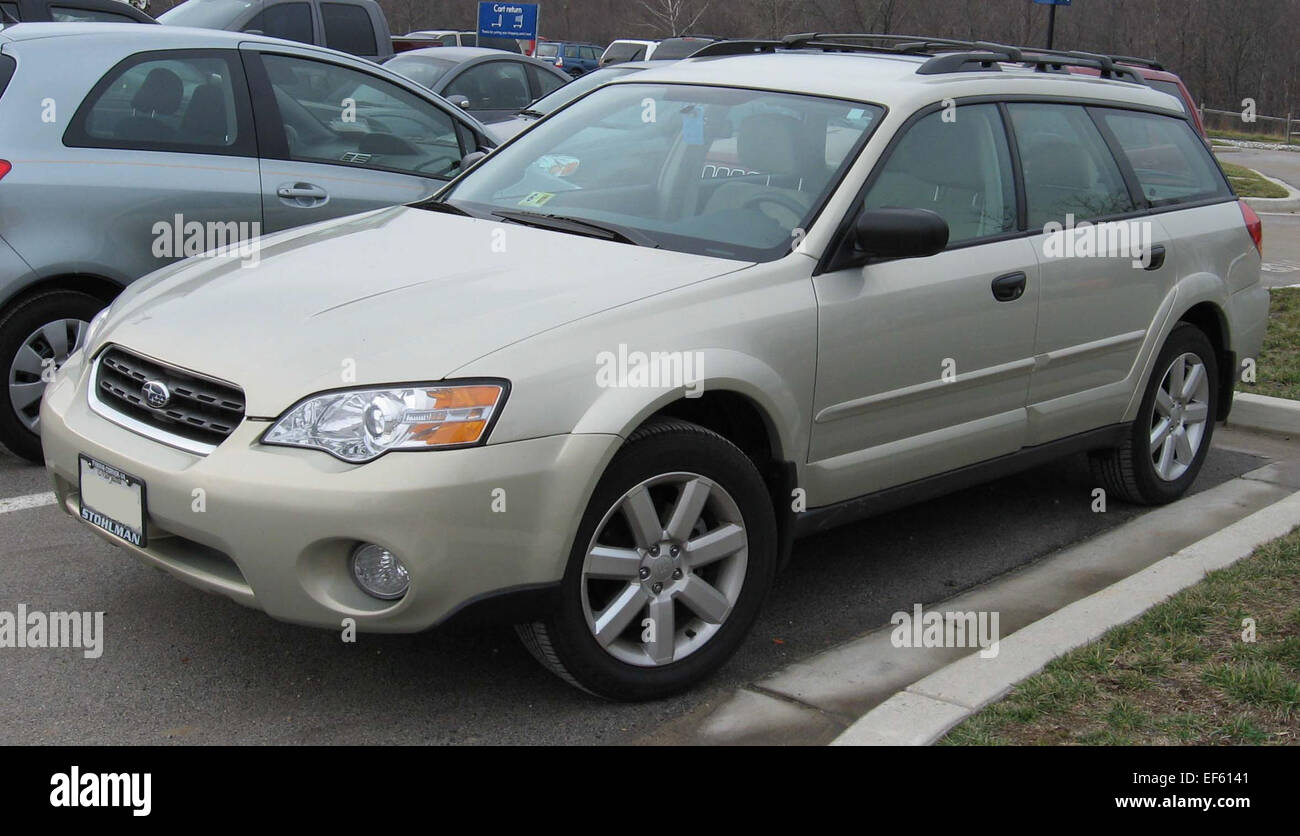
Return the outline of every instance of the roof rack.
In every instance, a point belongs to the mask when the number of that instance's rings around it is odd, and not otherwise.
[[[1143,67],[1159,71],[1165,71],[1166,68],[1159,62],[1155,60],[1119,55],[1108,55],[1109,58],[1116,63],[1119,63]]]
[[[865,52],[930,56],[916,72],[923,75],[1002,70],[1001,64],[1019,64],[1044,72],[1067,72],[1066,67],[1075,66],[1097,69],[1102,78],[1121,80],[1141,84],[1146,83],[1135,70],[1118,65],[1121,61],[1150,67],[1156,63],[1086,52],[1020,47],[985,41],[972,41],[924,36],[876,33],[804,33],[788,35],[778,40],[721,41],[705,46],[690,57],[697,57],[773,53],[779,50],[819,49],[826,52]]]

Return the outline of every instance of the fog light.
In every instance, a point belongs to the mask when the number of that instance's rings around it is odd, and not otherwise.
[[[375,544],[360,544],[353,552],[350,559],[351,568],[354,579],[360,588],[371,596],[384,600],[394,600],[403,597],[409,588],[409,575],[407,569],[393,553]]]

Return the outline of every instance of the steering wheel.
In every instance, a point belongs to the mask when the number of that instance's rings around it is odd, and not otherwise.
[[[761,212],[760,207],[765,204],[770,204],[778,206],[792,213],[797,224],[808,213],[808,208],[789,196],[776,192],[768,192],[751,198],[742,205],[742,209],[753,209]]]

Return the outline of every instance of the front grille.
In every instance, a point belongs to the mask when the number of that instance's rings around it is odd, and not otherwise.
[[[104,352],[98,362],[97,395],[102,403],[138,421],[191,441],[216,445],[232,433],[244,417],[245,403],[242,390],[237,386],[160,363],[114,346]],[[160,409],[147,405],[143,392],[144,384],[150,381],[162,382],[170,392],[170,401]]]

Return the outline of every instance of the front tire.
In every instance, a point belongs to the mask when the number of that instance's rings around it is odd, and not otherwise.
[[[43,460],[39,432],[39,412],[41,397],[51,374],[78,348],[90,321],[106,304],[103,300],[85,293],[67,290],[54,290],[36,294],[14,306],[0,322],[0,366],[6,373],[0,412],[0,441],[16,455],[39,465]]]
[[[1210,448],[1217,414],[1219,371],[1215,350],[1203,332],[1189,323],[1180,323],[1175,327],[1159,355],[1138,412],[1123,444],[1114,449],[1094,452],[1091,456],[1092,470],[1108,493],[1135,504],[1154,505],[1169,503],[1183,496],[1197,477]]]
[[[653,422],[635,432],[615,457],[596,488],[577,532],[556,610],[545,619],[516,627],[522,641],[540,662],[570,684],[605,698],[631,701],[657,699],[689,688],[713,673],[734,653],[751,627],[775,574],[778,531],[769,493],[754,463],[726,439],[700,426],[674,419]]]

